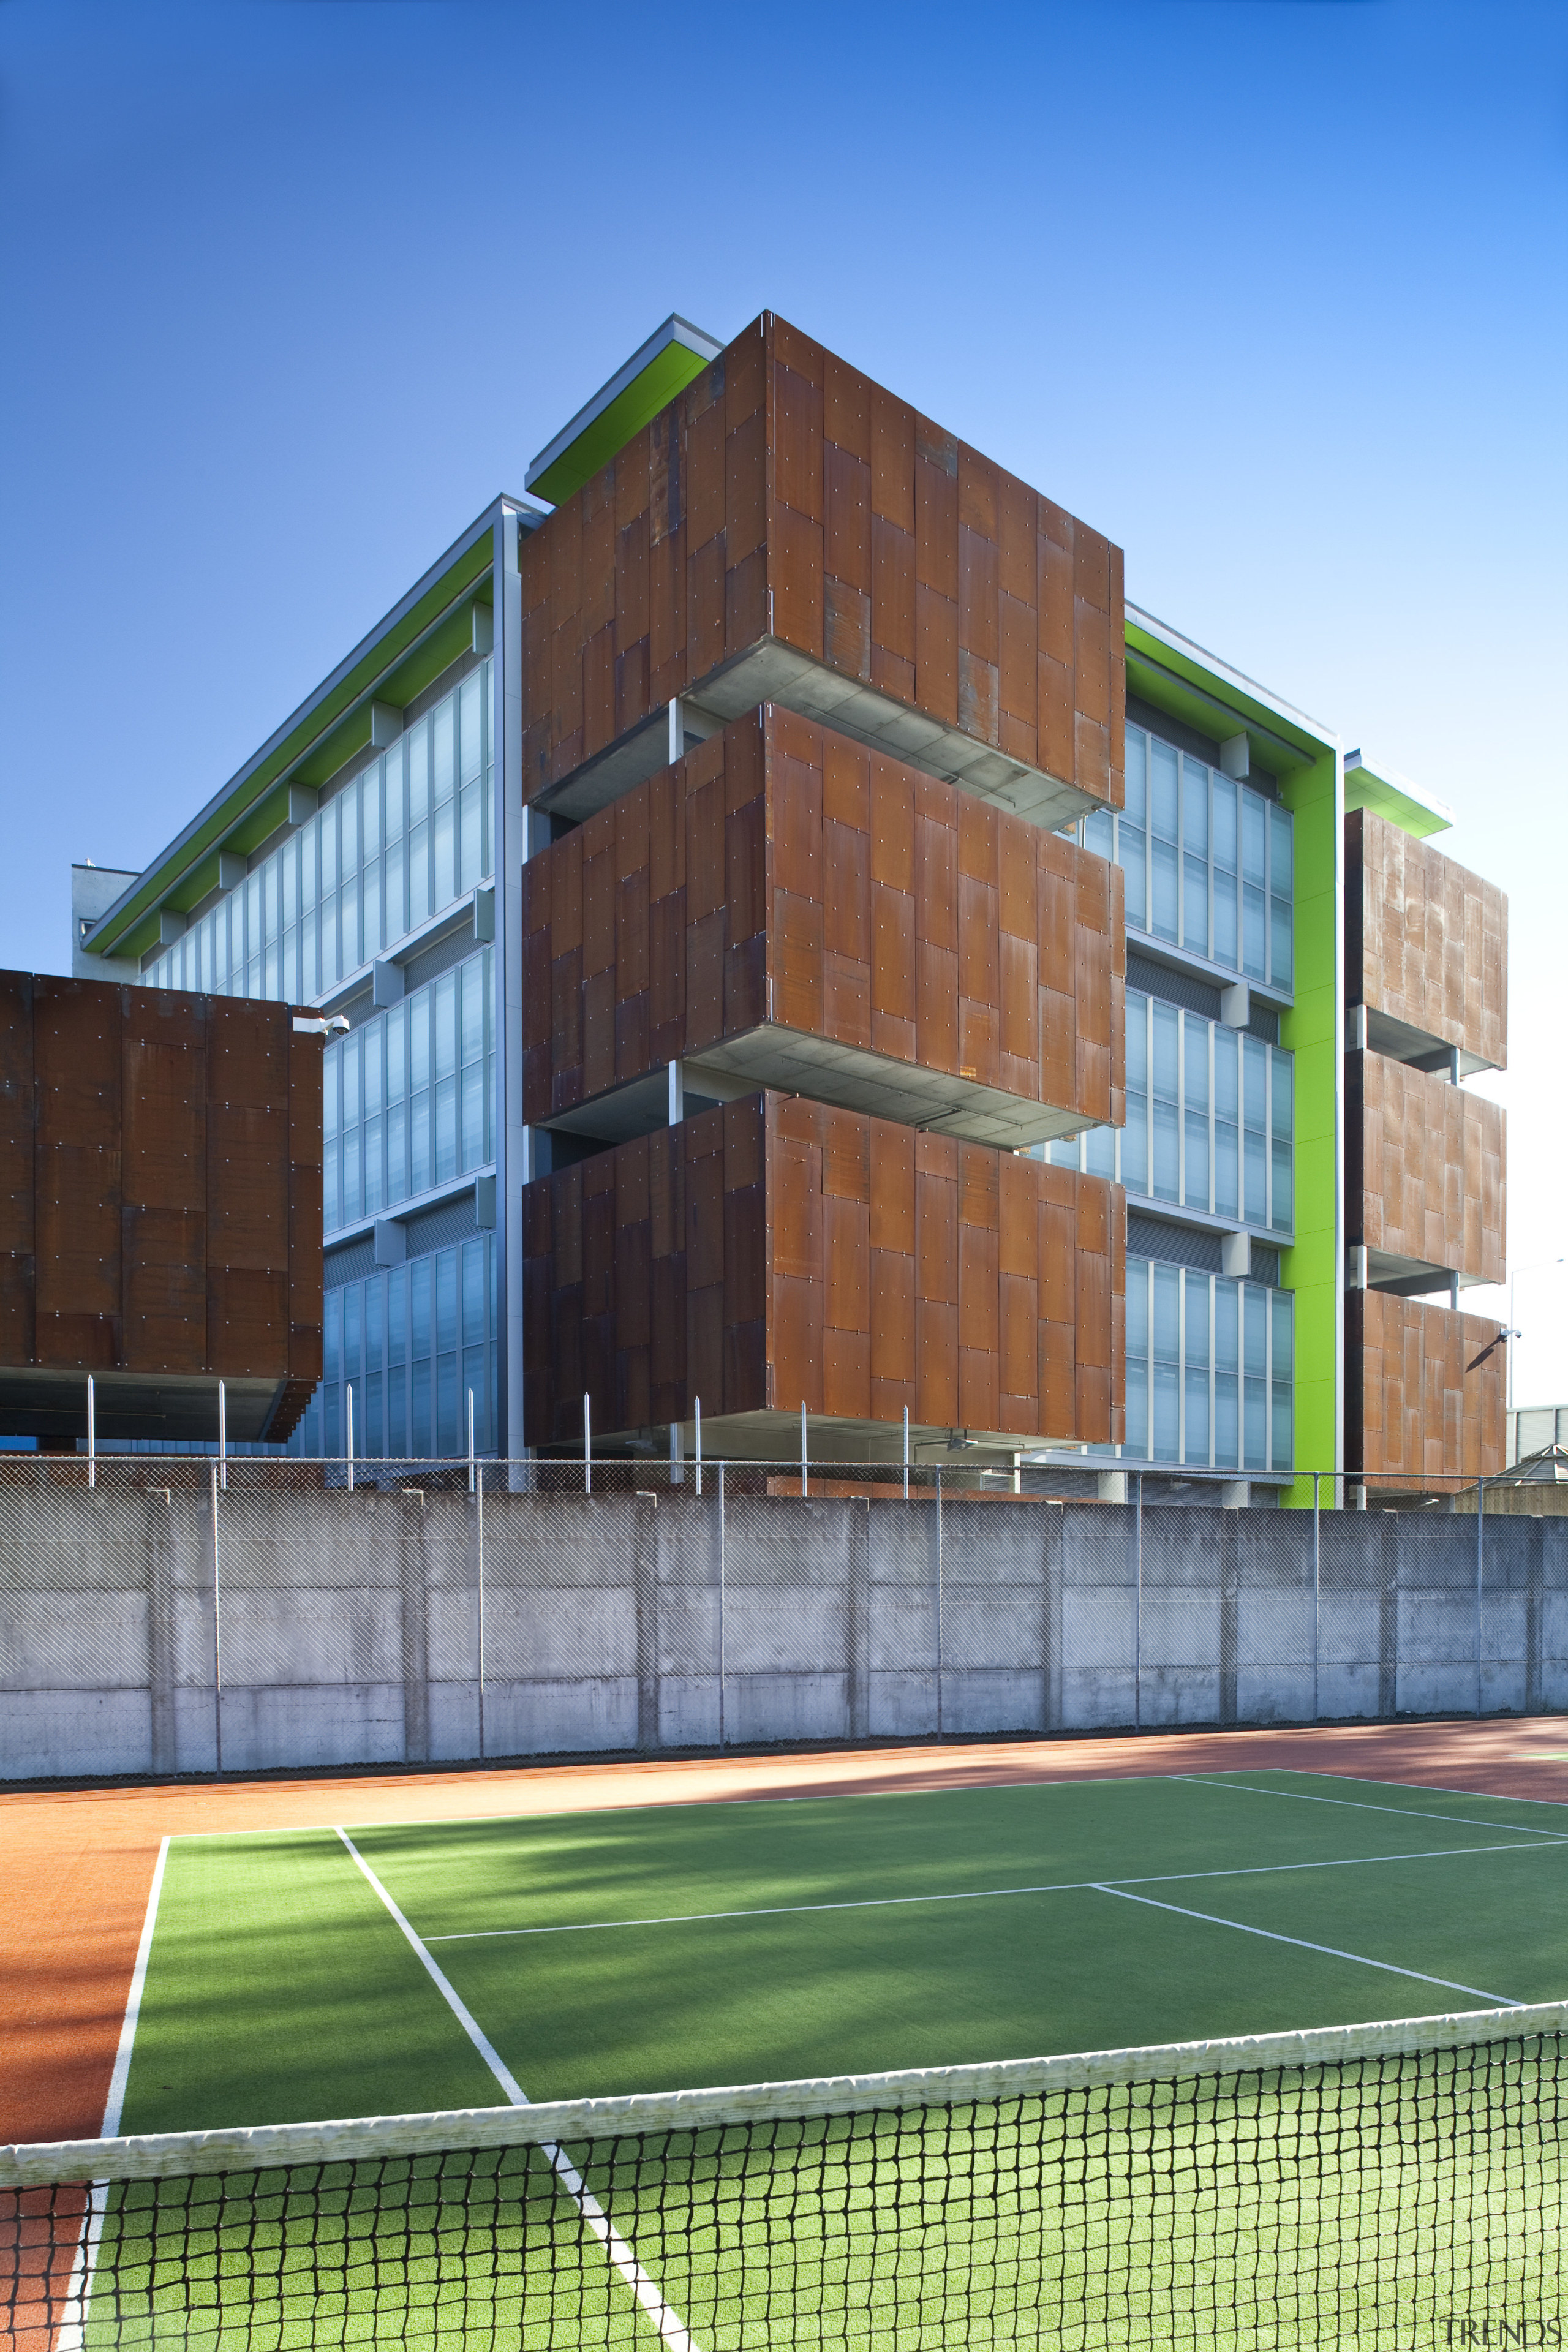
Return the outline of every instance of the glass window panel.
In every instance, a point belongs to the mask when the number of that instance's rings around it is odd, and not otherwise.
[[[1126,1369],[1125,1442],[1127,1452],[1134,1457],[1147,1459],[1150,1455],[1149,1420],[1149,1372],[1145,1360],[1129,1359]]]
[[[326,1289],[323,1299],[323,1378],[329,1381],[336,1381],[342,1378],[342,1286]]]
[[[428,1190],[432,1183],[431,1092],[427,1087],[416,1091],[409,1107],[410,1193],[417,1194]]]
[[[1133,829],[1122,822],[1118,825],[1118,860],[1125,874],[1124,898],[1125,922],[1136,929],[1146,929],[1148,925],[1147,895],[1147,862],[1145,836],[1142,831]]]
[[[1268,1293],[1270,1309],[1272,1355],[1271,1370],[1274,1381],[1289,1385],[1293,1381],[1293,1294],[1288,1290],[1277,1289]]]
[[[1270,1466],[1277,1470],[1291,1467],[1293,1459],[1293,1391],[1289,1387],[1275,1383],[1271,1389]]]
[[[428,1356],[431,1350],[432,1259],[427,1255],[414,1261],[409,1269],[410,1321],[409,1351],[412,1359]]]
[[[1148,1150],[1149,1147],[1147,1100],[1145,1097],[1129,1095],[1126,1103],[1126,1122],[1121,1139],[1121,1181],[1128,1190],[1145,1196],[1149,1191]]]
[[[1153,845],[1151,932],[1155,936],[1175,941],[1178,937],[1178,901],[1179,888],[1178,853],[1173,845],[1156,840]]]
[[[1239,1216],[1239,1136],[1236,1124],[1216,1119],[1214,1130],[1214,1206],[1215,1214],[1234,1218]]]
[[[1037,1149],[1050,1164],[1075,1171],[1081,1171],[1083,1164],[1082,1138],[1075,1137],[1058,1139]]]
[[[448,971],[436,982],[434,989],[435,1014],[435,1074],[439,1078],[454,1074],[458,1065],[457,1042],[457,971]]]
[[[388,750],[383,763],[383,841],[387,846],[405,834],[407,821],[406,756],[408,740],[405,736]]]
[[[362,857],[366,860],[379,854],[383,838],[382,815],[384,761],[379,761],[364,772],[361,780],[361,839]]]
[[[463,1064],[479,1059],[484,1050],[485,1014],[489,976],[489,960],[488,951],[460,966],[459,1058]]]
[[[1206,1114],[1209,1101],[1209,1038],[1211,1025],[1203,1016],[1190,1013],[1184,1013],[1183,1033],[1184,1098],[1186,1109]]]
[[[1218,772],[1213,772],[1212,779],[1213,860],[1216,868],[1233,874],[1237,870],[1237,787],[1234,782]]]
[[[1214,1026],[1214,1085],[1215,1115],[1234,1122],[1238,1117],[1238,1061],[1241,1040],[1238,1033],[1222,1024]]]
[[[1249,1130],[1244,1137],[1244,1196],[1241,1213],[1247,1224],[1263,1227],[1267,1223],[1267,1167],[1268,1146],[1264,1137]]]
[[[1250,885],[1243,885],[1241,970],[1250,978],[1263,980],[1267,978],[1266,948],[1266,901],[1263,892]]]
[[[414,825],[409,837],[407,855],[407,889],[408,929],[416,929],[427,919],[431,911],[429,825],[424,822]]]
[[[1174,1202],[1179,1199],[1179,1167],[1180,1114],[1176,1104],[1155,1099],[1152,1114],[1152,1197]]]
[[[339,814],[341,870],[343,880],[347,881],[358,873],[361,864],[360,813],[362,790],[360,779],[350,782],[337,797]]]
[[[409,1085],[417,1089],[427,1084],[430,1074],[429,1052],[431,993],[427,988],[417,992],[408,1003]]]
[[[299,870],[300,865],[299,844],[297,838],[289,842],[279,854],[281,860],[282,880],[282,919],[286,926],[297,921],[300,910]]]
[[[346,1129],[361,1117],[361,1086],[363,1061],[363,1032],[353,1034],[342,1041],[340,1064],[342,1092],[342,1119]]]
[[[1183,1459],[1188,1464],[1208,1465],[1210,1459],[1210,1391],[1208,1371],[1189,1370],[1184,1374],[1185,1424],[1183,1447]]]
[[[1190,1208],[1207,1213],[1210,1207],[1209,1124],[1205,1114],[1189,1110],[1184,1114],[1185,1163],[1184,1177],[1184,1202]]]
[[[1268,1468],[1268,1384],[1264,1379],[1249,1377],[1244,1382],[1245,1429],[1245,1467],[1250,1470],[1262,1470]]]
[[[1185,1314],[1184,1345],[1184,1358],[1187,1368],[1207,1370],[1210,1357],[1209,1319],[1211,1293],[1214,1277],[1205,1272],[1189,1269],[1184,1274]]]
[[[429,748],[429,720],[426,715],[418,719],[405,733],[406,764],[407,824],[410,829],[427,819],[430,808]]]
[[[369,1458],[381,1459],[385,1453],[383,1405],[383,1376],[378,1372],[367,1373],[365,1385],[363,1452]]]
[[[366,1118],[363,1129],[363,1153],[362,1170],[363,1213],[368,1216],[375,1213],[384,1205],[384,1187],[383,1167],[383,1118],[377,1115]]]
[[[1216,872],[1215,878],[1213,911],[1213,960],[1234,971],[1238,965],[1237,885],[1234,876]]]
[[[379,1276],[367,1278],[364,1284],[364,1358],[367,1374],[380,1370],[384,1362],[385,1312],[384,1277]]]
[[[394,946],[408,929],[406,898],[405,845],[401,837],[388,845],[384,863],[384,945]]]
[[[1128,726],[1125,737],[1125,769],[1124,819],[1142,829],[1146,825],[1147,788],[1146,783],[1148,738],[1142,730]]]
[[[1110,859],[1113,854],[1113,821],[1110,811],[1096,811],[1084,819],[1083,845],[1096,856]]]
[[[1245,1096],[1245,1125],[1248,1129],[1264,1130],[1267,1125],[1266,1109],[1269,1048],[1263,1040],[1246,1034],[1240,1040],[1243,1049]]]
[[[1152,1353],[1155,1360],[1180,1363],[1180,1307],[1182,1270],[1177,1267],[1156,1263],[1152,1271],[1153,1297],[1152,1324]]]
[[[1152,1454],[1154,1460],[1173,1462],[1179,1459],[1179,1417],[1181,1372],[1178,1365],[1155,1362],[1152,1374],[1153,1440]]]
[[[438,1080],[436,1088],[436,1134],[434,1181],[438,1184],[447,1181],[458,1171],[457,1080],[454,1076]]]
[[[1129,989],[1126,995],[1126,1081],[1129,1091],[1146,1092],[1148,1067],[1147,1023],[1148,998],[1141,992]]]
[[[362,961],[360,947],[360,882],[357,875],[342,887],[341,896],[342,947],[342,969],[345,972],[353,971]]]
[[[1174,844],[1179,838],[1178,752],[1171,746],[1153,737],[1151,740],[1151,829],[1158,839]]]
[[[436,1316],[435,1326],[435,1346],[437,1351],[456,1349],[458,1342],[458,1253],[450,1247],[437,1254],[434,1260]]]
[[[1293,1152],[1290,1144],[1275,1140],[1271,1146],[1273,1187],[1270,1212],[1271,1229],[1286,1233],[1293,1231]]]
[[[462,893],[474,887],[482,876],[480,786],[475,783],[465,786],[461,792],[458,859],[458,891]]]
[[[1207,863],[1209,845],[1209,771],[1205,765],[1190,757],[1184,757],[1182,799],[1183,845],[1185,850]]]
[[[382,907],[382,861],[377,857],[368,862],[363,870],[361,889],[361,950],[363,959],[368,961],[380,951],[384,943]]]
[[[1148,1280],[1148,1261],[1130,1256],[1127,1265],[1126,1346],[1129,1356],[1146,1357],[1148,1350],[1149,1325]]]
[[[481,1237],[464,1244],[461,1253],[461,1337],[464,1347],[470,1347],[487,1338],[486,1318],[487,1286],[485,1276],[486,1243]]]
[[[1285,991],[1293,988],[1292,906],[1289,899],[1275,897],[1270,902],[1270,974],[1273,985]]]
[[[1238,1286],[1233,1279],[1215,1277],[1214,1288],[1215,1316],[1214,1350],[1216,1370],[1234,1372],[1239,1369],[1239,1351]]]
[[[489,1444],[484,1347],[479,1346],[465,1350],[461,1359],[458,1403],[459,1438],[463,1451],[468,1447],[470,1403],[473,1422],[473,1442],[476,1451],[483,1452]]]
[[[338,852],[338,829],[339,813],[337,801],[333,801],[320,812],[319,848],[320,856],[320,887],[322,897],[336,887],[339,877]]]
[[[386,1336],[388,1362],[394,1364],[405,1362],[407,1356],[407,1267],[395,1267],[389,1270],[387,1279],[387,1318]]]
[[[431,1458],[432,1449],[430,1364],[427,1359],[420,1359],[412,1367],[411,1401],[412,1445],[416,1459]]]
[[[1238,1382],[1236,1373],[1216,1372],[1215,1379],[1215,1437],[1214,1458],[1215,1466],[1236,1467],[1238,1461]]]
[[[1091,1129],[1086,1137],[1085,1166],[1088,1173],[1114,1181],[1116,1174],[1116,1130],[1108,1127]],[[463,1111],[465,1167],[477,1163],[467,1157],[469,1111],[468,1099],[468,1081],[476,1081],[474,1091],[476,1108],[479,1107],[481,1098],[478,1083],[481,1072],[476,1067],[463,1072]]]
[[[1271,804],[1269,811],[1269,886],[1272,893],[1289,899],[1292,895],[1292,819],[1289,812],[1278,804]]]
[[[1183,860],[1183,944],[1189,951],[1207,958],[1209,947],[1209,870],[1205,862],[1188,854]]]
[[[1244,787],[1241,792],[1241,825],[1242,871],[1244,880],[1265,888],[1268,881],[1268,803],[1257,793]]]
[[[384,1117],[384,1128],[386,1156],[386,1197],[388,1203],[395,1203],[406,1197],[409,1190],[407,1166],[407,1107],[405,1101],[400,1100],[389,1106]]]
[[[1267,1370],[1267,1329],[1268,1292],[1259,1284],[1247,1283],[1242,1286],[1244,1339],[1244,1370],[1248,1376],[1262,1376]]]
[[[456,713],[453,697],[447,697],[430,713],[433,747],[433,798],[437,805],[450,801],[455,782],[455,728]]]
[[[444,1456],[453,1456],[460,1451],[457,1360],[455,1353],[440,1356],[437,1364],[437,1452]]]
[[[345,1381],[358,1385],[362,1378],[361,1348],[362,1324],[362,1284],[355,1282],[343,1286],[343,1375]]]
[[[479,777],[483,764],[483,745],[481,721],[481,687],[489,674],[487,667],[469,675],[458,690],[459,751],[459,775],[464,782]]]
[[[1173,1005],[1155,999],[1152,1009],[1152,1090],[1156,1097],[1175,1101],[1179,1097],[1180,1076],[1180,1011]]]
[[[449,903],[457,892],[455,808],[449,798],[438,805],[432,825],[435,874],[433,906],[437,909]]]

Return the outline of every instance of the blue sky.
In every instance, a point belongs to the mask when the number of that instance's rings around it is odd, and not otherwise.
[[[8,855],[0,872],[0,962],[58,970],[68,958],[68,862],[144,863],[498,489],[521,491],[527,459],[672,308],[722,336],[775,308],[1124,543],[1131,597],[1423,782],[1458,812],[1444,847],[1503,884],[1512,901],[1512,1001],[1510,1258],[1521,1266],[1568,1253],[1563,1024],[1568,720],[1563,715],[1568,11],[1501,0],[1098,0],[1097,5],[550,9],[422,0],[211,0],[197,8],[5,0],[0,14],[0,229],[5,329],[0,379],[0,624]],[[1568,1399],[1568,1271],[1520,1276],[1521,1401]]]

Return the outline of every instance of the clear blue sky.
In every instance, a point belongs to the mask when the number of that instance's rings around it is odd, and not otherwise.
[[[1444,847],[1504,885],[1512,913],[1511,1259],[1566,1254],[1564,649],[1568,9],[1497,0],[1099,0],[1082,6],[493,7],[456,0],[210,0],[197,7],[0,5],[0,206],[5,333],[0,364],[0,626],[7,855],[0,873],[0,962],[47,970],[66,963],[70,859],[141,866],[498,490],[521,491],[527,459],[672,308],[725,337],[765,306],[778,310],[1125,544],[1130,595],[1424,782],[1459,812]],[[1568,1279],[1523,1276],[1521,1399],[1568,1399]]]

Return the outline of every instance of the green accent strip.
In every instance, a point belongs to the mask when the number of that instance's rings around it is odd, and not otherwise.
[[[393,628],[379,635],[327,696],[310,704],[283,740],[206,813],[196,833],[163,854],[113,924],[91,942],[91,953],[137,958],[157,940],[159,908],[167,906],[186,912],[216,885],[219,846],[247,854],[277,829],[286,815],[288,782],[321,784],[370,741],[369,694],[400,705],[410,701],[472,642],[468,609],[479,583],[488,584],[493,559],[492,532],[485,530]]]
[[[1346,811],[1366,807],[1416,839],[1424,839],[1451,827],[1452,818],[1412,797],[1393,782],[1362,765],[1345,770],[1344,794]]]
[[[1342,816],[1338,757],[1331,750],[1281,786],[1281,798],[1294,814],[1295,906],[1295,986],[1293,1008],[1281,1015],[1280,1041],[1295,1059],[1295,1241],[1281,1255],[1280,1282],[1295,1293],[1295,1460],[1313,1471],[1337,1467],[1341,1461],[1342,1299],[1341,1213],[1342,1049]],[[1313,1482],[1306,1476],[1281,1492],[1282,1504],[1311,1507]]]
[[[1138,625],[1129,620],[1125,629],[1128,682],[1143,698],[1212,737],[1228,719],[1231,733],[1246,730],[1260,764],[1271,772],[1310,764],[1322,753],[1324,740]]]
[[[558,505],[570,497],[615,457],[711,362],[681,342],[671,341],[529,486],[531,493]]]

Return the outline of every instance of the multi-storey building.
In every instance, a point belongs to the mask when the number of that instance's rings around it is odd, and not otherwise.
[[[1413,1306],[1416,1279],[1486,1278],[1500,1243],[1500,1190],[1478,1194],[1475,1228],[1370,1230],[1356,1150],[1395,1061],[1405,1136],[1501,1137],[1483,1105],[1414,1102],[1441,1044],[1452,1079],[1501,1055],[1500,978],[1483,1009],[1384,993],[1382,936],[1345,877],[1373,836],[1425,834],[1441,816],[1302,714],[1123,601],[1120,550],[770,313],[724,348],[672,320],[534,463],[529,500],[499,499],[90,929],[87,953],[154,984],[295,999],[349,1019],[325,1060],[326,1373],[296,1444],[337,1453],[352,1384],[358,1444],[374,1454],[458,1450],[470,1395],[484,1451],[577,1448],[644,1451],[690,1444],[700,1405],[710,1453],[791,1456],[831,1457],[1046,1454],[1114,1486],[1127,1466],[1205,1491],[1297,1496],[1300,1467],[1376,1469],[1360,1436],[1373,1350],[1454,1310]],[[1435,1392],[1406,1435],[1429,1469]],[[1367,1008],[1346,1059],[1345,1006]]]

